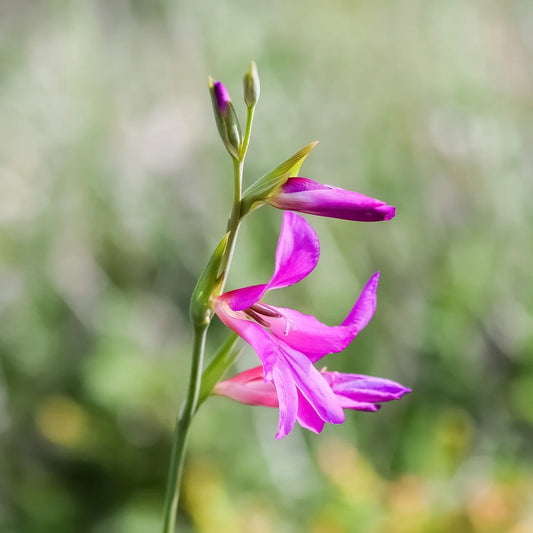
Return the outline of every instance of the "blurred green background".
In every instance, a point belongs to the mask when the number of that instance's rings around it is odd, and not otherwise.
[[[371,273],[382,270],[377,313],[369,326],[344,353],[327,359],[329,369],[379,375],[412,387],[413,393],[373,414],[350,412],[343,426],[328,426],[320,436],[298,429],[281,442],[274,442],[277,412],[216,398],[206,402],[193,423],[179,518],[180,531],[207,533],[494,532],[533,532],[533,207],[533,4],[528,0],[472,2],[463,0],[303,1],[30,1],[2,0],[0,7],[0,531],[8,533],[89,532],[141,533],[159,530],[174,417],[186,390],[191,342],[187,313],[192,286],[224,229],[232,198],[231,164],[216,134],[207,87],[207,74],[225,81],[242,119],[241,80],[251,58],[258,64],[262,88],[246,170],[247,185],[312,140],[322,140],[304,166],[301,175],[380,198],[397,207],[397,217],[389,223],[365,224],[309,217],[321,240],[323,255],[318,268],[301,285],[268,296],[268,302],[291,306],[331,324],[340,323]],[[253,214],[242,229],[229,288],[266,281],[270,277],[282,212],[267,207]],[[218,321],[210,331],[209,355],[226,333]],[[235,371],[257,364],[255,354],[247,352]]]

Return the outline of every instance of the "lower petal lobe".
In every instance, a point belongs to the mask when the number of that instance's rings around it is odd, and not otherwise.
[[[279,407],[279,415],[278,430],[275,438],[278,440],[289,434],[295,424],[298,408],[298,399],[297,392],[294,380],[288,367],[281,362],[273,369],[273,379],[277,392]]]

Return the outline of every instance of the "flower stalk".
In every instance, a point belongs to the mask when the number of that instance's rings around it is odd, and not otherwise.
[[[225,88],[221,95],[216,91],[220,88],[210,78],[209,83],[212,92],[216,118],[223,141],[232,157],[233,167],[234,194],[233,203],[227,226],[227,231],[200,279],[191,299],[191,317],[194,327],[194,340],[190,375],[187,396],[178,416],[175,429],[168,477],[164,511],[164,522],[163,533],[174,533],[188,433],[192,419],[199,405],[200,393],[203,401],[209,395],[216,382],[209,379],[201,391],[202,375],[206,336],[212,317],[212,312],[206,312],[206,305],[211,298],[223,290],[231,264],[241,218],[242,188],[244,161],[250,141],[255,104],[247,107],[247,120],[244,138],[237,149],[234,142],[228,142],[226,125],[222,119],[226,116],[226,106],[232,106]],[[234,360],[240,352],[235,352],[234,357],[230,359],[237,338],[232,336],[229,342],[222,347],[218,355],[223,359]],[[213,270],[218,265],[218,277]],[[232,124],[239,124],[231,116]],[[223,244],[223,251],[221,255],[217,255],[221,250]]]
[[[175,523],[178,506],[185,451],[190,424],[198,405],[206,337],[209,324],[194,327],[194,340],[190,375],[187,396],[178,416],[174,436],[167,485],[164,513],[164,520],[163,533],[175,533]]]
[[[164,524],[163,533],[175,533],[175,520],[176,520],[187,439],[192,419],[197,409],[200,393],[206,335],[211,321],[211,315],[201,324],[194,327],[194,340],[190,375],[187,396],[177,420],[173,439],[164,510]],[[234,167],[234,179],[235,189],[234,202],[227,228],[227,242],[220,266],[221,278],[218,285],[222,291],[231,264],[240,220],[240,202],[241,198],[243,162],[233,159]]]

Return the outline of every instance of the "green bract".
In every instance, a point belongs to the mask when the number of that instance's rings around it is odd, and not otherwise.
[[[220,267],[227,245],[229,234],[228,232],[220,241],[200,277],[195,287],[191,298],[190,307],[190,316],[191,320],[195,326],[204,326],[208,324],[212,315],[210,300],[212,296],[216,296],[220,286],[219,271]]]
[[[249,69],[245,74],[243,80],[243,85],[244,99],[246,104],[248,108],[255,106],[259,99],[260,93],[260,85],[257,68],[255,62],[251,61]]]
[[[289,178],[297,175],[305,159],[316,145],[319,141],[314,141],[304,147],[269,173],[260,178],[251,186],[244,193],[241,204],[241,217],[245,216],[252,211],[263,205],[266,199],[277,191]]]

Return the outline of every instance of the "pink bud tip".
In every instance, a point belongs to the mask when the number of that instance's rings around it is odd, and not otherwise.
[[[213,83],[213,88],[218,108],[221,113],[225,113],[227,109],[228,104],[231,100],[228,91],[222,83],[217,81]]]

